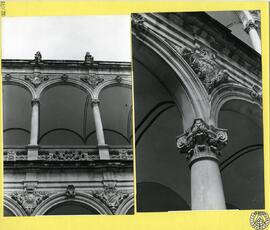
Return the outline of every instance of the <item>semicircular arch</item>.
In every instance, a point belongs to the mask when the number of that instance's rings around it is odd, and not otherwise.
[[[95,210],[100,214],[112,214],[112,213],[108,207],[106,206],[100,201],[94,197],[88,194],[82,193],[76,193],[76,196],[70,201],[76,202],[76,203],[85,205]],[[52,196],[47,199],[38,205],[32,214],[33,215],[43,215],[51,209],[61,204],[66,203],[70,200],[67,200],[66,195],[65,193],[60,193]]]
[[[155,64],[163,67],[168,66],[166,68],[171,70],[174,74],[174,78],[169,79],[167,74],[156,74],[170,93],[176,103],[178,108],[185,106],[183,117],[185,128],[189,128],[195,118],[201,118],[205,120],[208,120],[210,114],[210,110],[208,100],[208,95],[204,87],[194,72],[179,53],[166,41],[153,33],[149,33],[138,36],[133,36],[133,50],[137,50],[137,52],[133,52],[133,60],[139,60],[142,64],[147,62],[140,59],[145,58],[150,64],[154,62],[158,63],[156,59],[153,60],[155,56],[162,60],[162,64]],[[145,52],[150,52],[150,56]],[[181,89],[185,93],[180,93]],[[170,82],[169,84],[168,78]]]
[[[18,79],[14,79],[7,81],[3,81],[3,85],[14,85],[20,87],[24,89],[29,93],[30,93],[30,94],[32,98],[36,98],[37,96],[37,95],[36,91],[32,85],[25,81]]]
[[[247,88],[231,83],[231,84],[222,85],[217,88],[213,93],[210,104],[211,104],[211,111],[210,115],[212,123],[217,126],[218,124],[218,119],[220,111],[223,105],[228,102],[232,100],[239,100],[247,102],[251,104],[257,105],[260,109],[262,109],[261,105],[257,102],[254,101],[250,95],[250,90]]]
[[[88,94],[90,94],[93,99],[93,90],[85,84],[77,80],[73,79],[69,79],[66,81],[64,81],[60,79],[56,79],[49,81],[41,85],[37,90],[37,98],[43,97],[41,96],[49,89],[55,87],[59,85],[66,85],[73,86],[82,90]]]
[[[27,216],[26,212],[24,210],[17,202],[10,198],[6,196],[4,198],[4,207],[8,208],[15,216]]]

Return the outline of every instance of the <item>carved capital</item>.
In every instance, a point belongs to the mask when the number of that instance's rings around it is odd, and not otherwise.
[[[97,191],[92,194],[93,196],[101,201],[107,206],[108,206],[113,213],[115,213],[115,212],[124,199],[125,199],[130,195],[126,192],[122,191],[116,189],[115,185],[106,185],[108,186],[104,186],[104,190],[101,191]]]
[[[39,105],[40,101],[39,98],[34,98],[31,100],[31,104],[32,106],[36,104]]]
[[[98,99],[92,99],[91,103],[92,107],[95,105],[99,105],[100,104],[100,100]]]
[[[244,31],[247,33],[250,33],[248,32],[252,29],[256,29],[255,30],[258,28],[254,21],[255,20],[251,20],[247,21],[247,23],[245,25]]]
[[[190,163],[194,162],[196,160],[203,158],[211,158],[217,160],[217,156],[221,154],[221,149],[227,144],[228,140],[227,131],[223,129],[216,128],[212,126],[207,125],[202,119],[195,119],[193,124],[190,129],[189,129],[183,134],[177,137],[177,147],[180,153],[185,154]]]
[[[210,49],[206,48],[200,48],[193,51],[192,51],[185,49],[183,49],[182,55],[183,57],[197,75],[200,80],[203,84],[209,94],[219,85],[228,81],[229,77],[229,75],[225,69],[221,68],[221,67],[216,61],[216,55]]]
[[[262,104],[262,92],[261,90],[258,86],[254,85],[253,85],[252,89],[250,91],[250,95],[252,99],[260,104]]]
[[[101,77],[95,74],[88,74],[90,75],[81,77],[81,80],[94,88],[102,82],[104,81],[104,78]]]

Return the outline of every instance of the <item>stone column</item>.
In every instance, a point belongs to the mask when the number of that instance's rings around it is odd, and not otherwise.
[[[37,160],[38,154],[38,148],[39,150],[38,144],[39,126],[39,99],[33,99],[32,101],[32,105],[31,124],[31,128],[30,139],[30,143],[28,146],[28,160]]]
[[[253,17],[249,11],[238,11],[238,15],[243,25],[245,32],[249,34],[253,47],[257,52],[261,54],[261,42],[260,37],[257,31],[257,26]]]
[[[226,208],[224,193],[218,161],[218,156],[221,150],[227,143],[227,134],[226,130],[216,128],[208,125],[201,119],[195,119],[193,125],[183,134],[177,137],[177,147],[180,153],[182,153],[186,155],[191,171],[191,206],[192,210],[221,210]]]
[[[99,103],[100,103],[98,99],[93,99],[91,103],[93,111],[93,114],[95,125],[97,140],[98,144],[99,152],[100,159],[105,160],[110,159],[108,146],[105,144],[105,140],[103,128],[100,112],[99,107]]]

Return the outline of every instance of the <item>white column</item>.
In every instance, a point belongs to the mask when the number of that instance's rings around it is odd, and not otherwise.
[[[255,21],[253,17],[249,11],[238,11],[238,15],[243,25],[244,30],[249,34],[253,47],[257,52],[261,54],[261,42],[260,37],[257,31],[257,27],[255,23]]]
[[[33,99],[32,101],[32,105],[31,124],[31,128],[30,139],[30,143],[28,147],[28,160],[37,160],[38,154],[38,148],[39,150],[38,143],[39,125],[39,100],[37,99]]]
[[[33,99],[32,102],[32,107],[31,124],[31,128],[30,141],[30,145],[37,145],[38,143],[39,124],[39,100],[37,99]]]
[[[91,103],[92,104],[93,114],[95,125],[97,139],[99,151],[100,159],[107,160],[105,159],[110,159],[108,147],[105,143],[105,139],[104,134],[102,122],[99,107],[99,103],[100,103],[98,99],[93,99]]]
[[[202,119],[196,119],[191,128],[177,138],[177,146],[180,152],[181,153],[186,154],[191,171],[191,206],[192,210],[221,210],[226,209],[226,206],[223,188],[218,161],[218,155],[220,154],[220,150],[227,144],[227,134],[225,130],[215,128],[215,127],[207,125]]]

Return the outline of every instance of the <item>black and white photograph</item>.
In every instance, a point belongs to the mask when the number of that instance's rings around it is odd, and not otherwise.
[[[236,210],[261,209],[265,208],[264,189],[263,124],[262,113],[262,89],[260,11],[243,10],[239,11],[146,13],[132,13],[132,59],[134,83],[134,89],[136,160],[136,188],[137,212],[165,212],[187,210],[222,210],[231,209]]]
[[[4,164],[4,216],[78,215],[122,215],[134,213],[132,122],[131,36],[130,15],[104,16],[93,16],[2,17],[2,26],[3,126]]]

